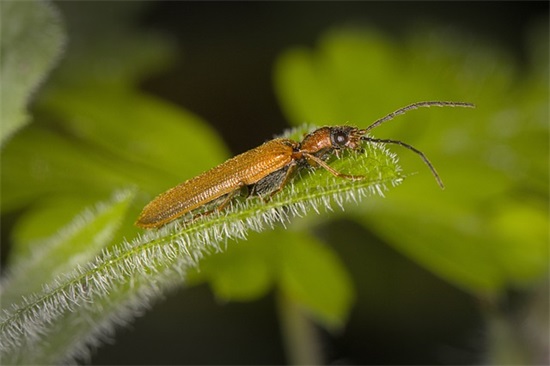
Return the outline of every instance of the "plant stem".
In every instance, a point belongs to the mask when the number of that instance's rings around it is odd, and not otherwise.
[[[283,293],[279,292],[277,296],[278,304],[278,311],[280,320],[282,337],[287,357],[287,360],[290,365],[319,365],[324,364],[321,349],[317,332],[314,325],[306,315],[300,305],[295,302]]]

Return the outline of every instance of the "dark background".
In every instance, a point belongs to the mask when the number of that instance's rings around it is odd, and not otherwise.
[[[181,61],[171,69],[144,82],[143,89],[176,103],[202,117],[214,126],[236,154],[259,144],[284,128],[286,123],[277,103],[272,84],[272,70],[275,59],[284,50],[293,46],[313,47],[322,32],[334,26],[361,25],[376,28],[400,40],[414,27],[434,25],[452,28],[514,54],[519,67],[524,67],[526,60],[525,38],[534,21],[548,20],[548,2],[202,2],[152,2],[147,4],[140,23],[140,28],[161,31],[177,41],[181,51]],[[486,332],[478,300],[425,271],[373,237],[359,243],[331,237],[334,226],[342,226],[348,231],[364,230],[348,222],[338,221],[322,229],[322,233],[340,256],[351,273],[358,293],[357,301],[346,328],[338,335],[319,330],[326,361],[330,364],[474,364],[483,362]],[[102,346],[90,361],[94,364],[282,364],[286,362],[280,336],[273,294],[253,303],[218,303],[206,286],[178,290],[129,327],[118,331],[111,345]],[[406,280],[412,286],[408,288],[390,286]],[[372,268],[370,277],[364,277],[365,268]],[[372,236],[369,232],[361,232],[362,238]],[[112,3],[104,2],[106,12]],[[389,284],[380,289],[380,281]]]

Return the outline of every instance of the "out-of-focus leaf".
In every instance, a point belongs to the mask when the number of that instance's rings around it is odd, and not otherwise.
[[[33,245],[40,242],[41,239],[54,236],[57,232],[75,217],[75,213],[81,212],[84,207],[92,206],[95,202],[90,200],[93,197],[78,197],[65,195],[67,196],[55,196],[42,200],[38,203],[34,204],[32,209],[26,210],[18,219],[11,233],[11,238],[14,244],[10,255],[21,256],[28,255],[33,249]]]
[[[154,181],[162,181],[176,183],[219,163],[228,155],[221,140],[207,124],[198,117],[182,109],[161,100],[136,92],[126,92],[115,89],[90,88],[66,88],[49,93],[43,98],[42,103],[49,113],[55,115],[56,123],[77,139],[85,141],[103,154],[108,154],[125,163],[125,167],[118,167],[119,171],[131,170],[140,171],[148,169]]]
[[[87,22],[75,22],[73,18],[68,22],[73,42],[69,45],[65,58],[37,99],[34,110],[36,123],[24,129],[8,143],[2,151],[1,188],[1,209],[3,214],[17,213],[22,220],[16,223],[11,251],[16,254],[35,250],[28,246],[37,238],[53,235],[59,226],[71,218],[85,206],[91,204],[116,189],[129,186],[140,187],[140,193],[130,211],[136,218],[140,209],[155,195],[224,160],[228,156],[223,143],[212,128],[199,118],[184,110],[140,91],[137,86],[142,78],[174,61],[174,49],[171,43],[159,35],[140,33],[117,23],[120,19],[107,17],[114,23],[109,25],[105,17],[100,16],[105,34],[85,30]],[[132,226],[133,220],[128,220],[120,231],[129,239],[137,232]],[[60,6],[65,14],[72,5],[65,3]],[[92,4],[86,3],[81,6],[98,9]]]
[[[517,72],[511,58],[482,44],[445,32],[420,33],[403,45],[372,31],[340,31],[327,32],[315,50],[295,49],[286,53],[278,60],[275,78],[279,97],[292,123],[354,124],[364,126],[399,107],[419,100],[450,100],[474,102],[478,107],[474,110],[431,109],[411,112],[373,130],[376,137],[402,140],[422,150],[435,165],[447,186],[446,191],[438,191],[432,177],[417,155],[403,149],[398,153],[405,174],[419,170],[383,201],[374,199],[364,206],[365,210],[356,219],[419,263],[447,280],[475,293],[494,293],[510,284],[535,279],[548,271],[548,265],[535,258],[548,258],[548,243],[540,233],[547,231],[548,210],[541,203],[548,199],[548,82],[548,65],[532,70],[536,75]],[[516,255],[521,248],[529,252],[520,256]],[[513,219],[515,224],[503,229]],[[547,43],[547,34],[541,40]]]
[[[301,233],[290,230],[275,230],[274,232],[259,234],[255,233],[245,242],[229,245],[226,252],[213,255],[202,260],[199,271],[193,274],[193,281],[208,280],[217,296],[224,300],[251,300],[263,295],[275,284],[289,300],[299,305],[314,318],[329,328],[338,328],[345,322],[354,299],[353,287],[349,276],[338,258],[329,248],[306,233]]]
[[[285,295],[293,301],[301,305],[316,319],[322,324],[330,328],[339,328],[345,323],[354,299],[354,289],[348,273],[334,252],[322,243],[307,235],[296,233],[289,238],[284,237],[279,241],[278,248],[281,259],[280,286]]]
[[[222,253],[217,253],[205,258],[201,262],[199,270],[190,274],[189,282],[207,281],[218,298],[225,301],[247,301],[256,299],[269,291],[273,284],[276,267],[273,254],[275,251],[272,233],[262,234],[252,233],[246,242],[232,243]]]
[[[117,193],[111,202],[98,204],[94,210],[87,210],[80,214],[70,223],[53,236],[32,244],[33,251],[24,253],[11,253],[10,260],[12,267],[7,281],[2,285],[2,303],[6,305],[19,302],[21,296],[30,294],[41,290],[43,285],[49,283],[62,273],[67,273],[76,267],[86,264],[99,254],[112,239],[127,212],[128,206],[135,195],[129,191],[123,191]]]
[[[57,2],[61,13],[65,18],[68,32],[72,40],[62,63],[55,74],[55,85],[90,88],[101,87],[105,90],[120,89],[135,89],[142,80],[166,68],[175,61],[176,50],[175,45],[167,35],[154,32],[150,29],[146,30],[139,26],[139,20],[151,3],[139,1],[129,2],[114,2],[104,3],[91,1],[69,2]]]
[[[75,140],[69,139],[37,126],[33,126],[24,130],[7,144],[2,155],[2,210],[6,211],[27,206],[51,195],[78,195],[98,197],[107,193],[116,187],[132,184],[117,169],[116,161],[87,146],[82,144]]]
[[[495,246],[491,253],[495,255],[495,259],[502,269],[506,280],[510,283],[520,285],[527,284],[539,278],[548,267],[548,228],[550,220],[548,213],[548,208],[539,201],[533,200],[521,202],[511,199],[501,202],[501,207],[497,206],[489,218],[489,231],[499,239],[494,242]]]
[[[26,129],[7,144],[2,157],[2,211],[7,212],[26,207],[26,215],[32,215],[33,205],[41,212],[40,217],[49,217],[37,231],[44,233],[55,229],[55,223],[72,217],[83,204],[90,204],[114,189],[130,185],[139,186],[147,195],[140,196],[137,205],[142,206],[156,194],[224,160],[226,153],[218,136],[196,117],[158,100],[140,94],[121,92],[102,96],[78,97],[84,91],[76,89],[74,93],[74,99],[70,101],[61,94],[51,95],[51,102],[46,103],[52,112],[62,114],[62,128],[71,130],[71,135],[57,133],[37,125]],[[58,205],[57,201],[64,202],[68,205]]]
[[[49,2],[31,0],[33,1],[1,1],[0,6],[2,17],[0,28],[1,39],[0,48],[0,83],[1,87],[0,102],[0,144],[4,144],[7,139],[30,120],[27,108],[32,94],[43,80],[61,53],[65,39],[63,28],[57,12]]]

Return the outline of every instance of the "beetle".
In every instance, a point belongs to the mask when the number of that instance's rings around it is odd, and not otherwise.
[[[158,228],[186,214],[193,212],[219,200],[222,202],[213,209],[196,215],[193,218],[209,214],[215,210],[222,210],[236,194],[246,189],[250,195],[265,196],[272,196],[281,190],[299,169],[306,167],[323,168],[336,177],[352,180],[364,180],[365,176],[351,175],[340,172],[331,167],[326,161],[332,154],[338,155],[343,150],[361,150],[362,142],[368,142],[400,145],[418,154],[431,171],[440,187],[444,188],[442,181],[433,165],[421,151],[408,144],[398,140],[373,138],[367,135],[369,131],[401,114],[413,109],[432,106],[475,107],[472,103],[437,101],[425,101],[411,104],[397,110],[379,119],[364,129],[346,125],[319,128],[306,135],[300,142],[285,138],[272,139],[259,146],[234,157],[217,166],[162,193],[145,206],[134,225],[148,229]]]

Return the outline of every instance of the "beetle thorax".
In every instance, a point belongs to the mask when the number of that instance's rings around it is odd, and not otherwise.
[[[311,133],[305,136],[303,140],[300,145],[300,150],[307,153],[312,154],[316,154],[321,153],[329,149],[332,149],[333,145],[331,139],[331,129],[328,127],[324,127],[318,129]]]

